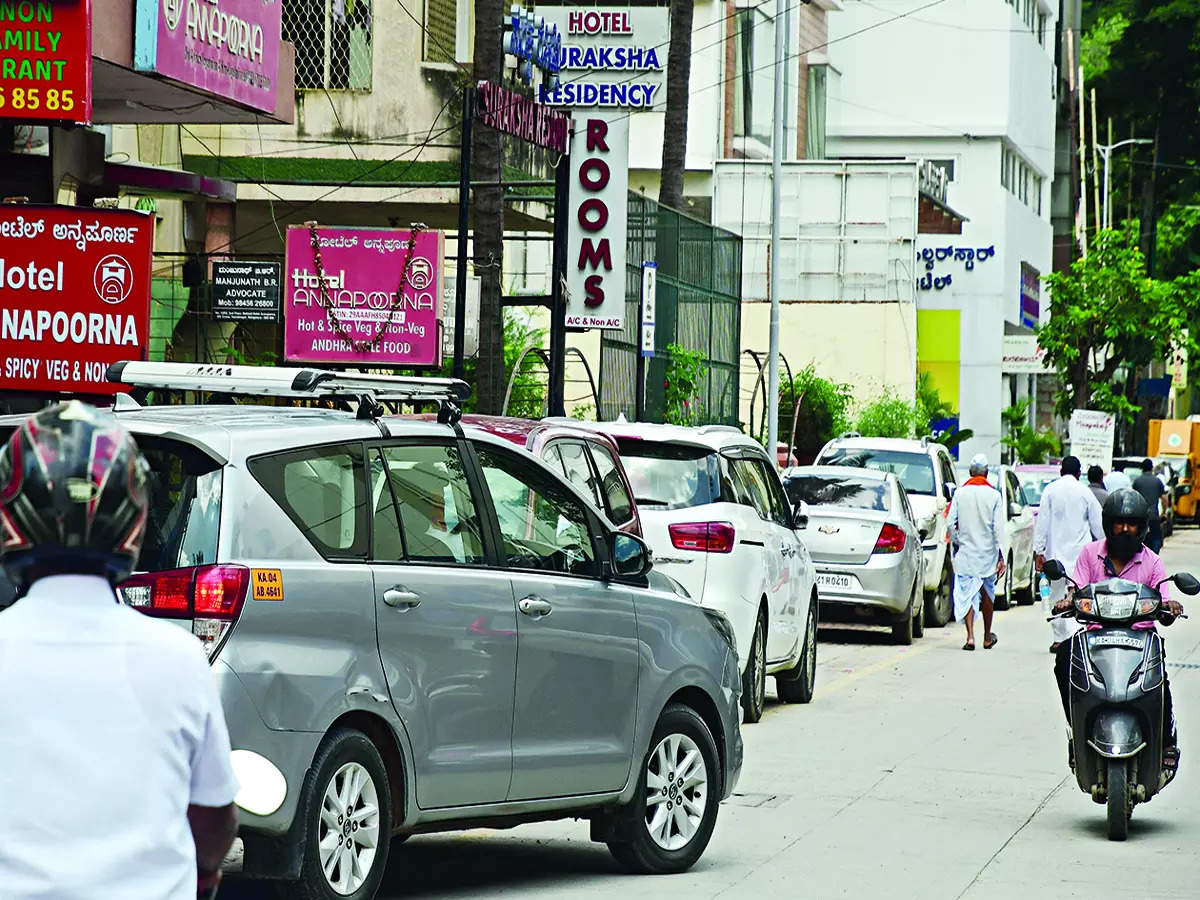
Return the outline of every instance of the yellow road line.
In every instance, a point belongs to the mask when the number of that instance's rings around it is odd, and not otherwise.
[[[827,694],[838,690],[854,682],[883,670],[894,666],[934,649],[945,643],[949,639],[932,640],[927,637],[921,639],[921,643],[914,647],[898,653],[860,669],[855,670],[830,682],[818,689],[818,694]]]

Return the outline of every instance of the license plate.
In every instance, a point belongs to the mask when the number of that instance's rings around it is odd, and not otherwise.
[[[857,579],[853,576],[845,574],[835,573],[817,573],[817,586],[843,590],[852,589],[857,583]]]

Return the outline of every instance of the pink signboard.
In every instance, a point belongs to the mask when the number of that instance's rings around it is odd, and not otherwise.
[[[440,365],[443,234],[424,230],[415,236],[408,230],[318,227],[317,232],[325,289],[317,273],[310,229],[306,226],[290,226],[286,237],[286,275],[284,281],[285,357],[286,361],[404,367]]]
[[[134,57],[135,69],[154,72],[199,89],[266,112],[275,111],[279,46],[281,38],[281,0],[137,0]]]

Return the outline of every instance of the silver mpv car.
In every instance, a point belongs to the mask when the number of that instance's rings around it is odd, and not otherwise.
[[[733,791],[742,763],[737,657],[728,620],[651,581],[648,551],[638,538],[617,532],[560,475],[506,441],[458,428],[453,404],[442,402],[442,424],[381,416],[377,400],[457,396],[464,384],[286,369],[127,362],[114,367],[109,379],[146,391],[171,389],[331,399],[357,393],[358,412],[257,405],[147,406],[120,397],[116,409],[150,462],[152,507],[141,572],[119,588],[122,600],[150,615],[175,620],[205,643],[220,689],[240,779],[240,861],[228,861],[246,876],[294,880],[293,896],[371,898],[383,877],[390,837],[566,817],[590,818],[592,832],[630,871],[680,872],[698,860],[712,835],[719,803]]]

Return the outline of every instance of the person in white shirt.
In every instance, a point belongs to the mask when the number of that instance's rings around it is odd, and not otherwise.
[[[969,479],[956,491],[949,510],[947,523],[951,539],[956,548],[953,559],[955,578],[954,605],[956,618],[964,622],[967,635],[963,650],[974,651],[974,616],[977,611],[982,611],[986,650],[994,647],[998,639],[992,630],[993,608],[996,578],[1003,576],[1005,569],[1001,545],[1005,519],[1000,494],[987,480],[988,462],[985,454],[978,454],[970,460]]]
[[[216,685],[201,644],[187,632],[144,615],[117,601],[113,585],[129,575],[140,551],[147,518],[146,466],[133,441],[112,415],[74,401],[37,413],[16,430],[0,454],[0,563],[18,590],[18,600],[0,614],[0,896],[7,900],[109,898],[124,900],[188,900],[215,892],[221,863],[236,834],[235,793],[229,739]]]
[[[1080,552],[1089,543],[1104,537],[1101,506],[1094,493],[1079,480],[1082,469],[1078,458],[1068,455],[1061,464],[1061,477],[1047,486],[1042,495],[1034,534],[1035,567],[1039,573],[1046,559],[1058,559],[1069,573],[1074,570]],[[1059,618],[1051,619],[1052,641],[1049,651],[1053,653],[1080,627],[1075,619]],[[1065,595],[1066,579],[1052,582],[1049,600],[1044,604],[1047,616],[1052,615],[1053,609]]]

